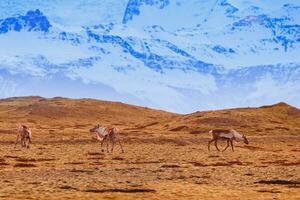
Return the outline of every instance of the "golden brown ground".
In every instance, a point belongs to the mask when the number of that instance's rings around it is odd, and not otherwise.
[[[300,199],[300,110],[282,103],[272,106],[259,108],[237,109],[208,112],[199,112],[188,115],[180,115],[123,104],[86,99],[76,100],[59,98],[51,99],[44,99],[37,97],[25,97],[0,100],[0,199],[162,199]],[[208,129],[215,128],[234,128],[248,136],[250,144],[235,143],[236,151],[217,152],[213,146],[211,152],[207,152]],[[109,126],[115,126],[120,129],[126,153],[121,154],[118,145],[113,154],[102,153],[98,144],[87,130],[97,123]],[[33,143],[30,149],[12,148],[15,139],[16,125],[24,123],[33,129]],[[219,143],[223,148],[226,143]]]

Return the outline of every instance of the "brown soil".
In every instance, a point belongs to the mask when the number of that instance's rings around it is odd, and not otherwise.
[[[182,115],[114,102],[99,101],[90,99],[70,99],[60,98],[46,99],[38,97],[24,97],[0,100],[0,199],[187,199],[300,199],[300,110],[284,103],[258,108],[246,108],[204,112],[198,112],[186,115]],[[210,137],[208,131],[213,128],[233,128],[247,136],[250,144],[235,143],[235,152],[228,151],[218,153],[212,145],[211,152],[207,151],[207,143]],[[116,126],[120,131],[120,136],[123,142],[125,150],[123,155],[117,145],[114,153],[101,152],[100,145],[87,130],[98,123],[107,126]],[[22,149],[19,145],[14,149],[17,124],[27,124],[33,131],[33,143],[29,149]],[[225,142],[220,142],[220,148],[225,148]]]

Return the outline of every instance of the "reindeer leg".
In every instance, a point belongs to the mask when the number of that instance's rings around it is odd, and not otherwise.
[[[32,144],[31,136],[28,138],[30,144],[31,142]]]
[[[17,137],[14,148],[16,148],[16,146],[18,142],[20,135],[18,133]]]
[[[232,146],[232,151],[234,152],[233,142],[234,141],[230,140],[231,148]]]
[[[214,141],[216,140],[214,138],[212,139],[208,142],[208,149],[210,152],[210,144]]]
[[[101,142],[101,151],[104,152],[103,145],[106,139],[106,137],[104,137]]]
[[[115,138],[119,144],[122,152],[123,154],[125,152],[121,143],[120,138],[118,133],[116,131]]]
[[[107,142],[107,147],[106,145],[107,149],[107,153],[109,153],[109,143],[110,139],[108,138],[106,142]]]
[[[29,143],[30,145],[30,138],[27,138],[26,141],[26,147],[29,149],[30,148]]]
[[[111,142],[112,142],[111,152],[113,152],[115,143],[115,138],[113,138]]]
[[[220,151],[217,145],[217,139],[216,139],[214,144],[215,144],[216,149],[219,151]]]
[[[24,147],[25,147],[25,140],[21,135],[21,146]]]
[[[122,153],[124,153],[124,150],[121,143],[120,139],[118,137],[118,142],[121,148]]]
[[[227,141],[227,145],[223,151],[221,152],[224,152],[229,146],[229,138]]]
[[[101,142],[101,150],[103,153],[103,139]]]
[[[27,141],[26,140],[28,139],[24,138],[23,141],[23,147],[26,148],[27,148]]]
[[[103,146],[104,140],[105,139],[101,140],[101,151],[104,152]]]

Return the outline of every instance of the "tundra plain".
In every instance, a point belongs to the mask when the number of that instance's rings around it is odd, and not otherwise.
[[[171,199],[293,199],[300,199],[300,110],[284,103],[256,108],[244,108],[202,112],[182,115],[119,103],[89,99],[75,99],[57,98],[47,99],[39,97],[20,97],[0,100],[0,199]],[[224,152],[218,152],[212,144],[210,153],[207,149],[207,144],[210,138],[208,131],[214,128],[232,128],[246,135],[249,141],[249,145],[235,142],[235,153],[229,149]],[[99,144],[88,130],[98,123],[105,126],[118,128],[123,142],[125,153],[121,153],[117,144],[113,153],[102,152]],[[17,126],[21,124],[26,124],[31,128],[33,135],[33,142],[29,150],[18,146],[14,148]],[[218,147],[225,148],[225,142],[220,142]]]

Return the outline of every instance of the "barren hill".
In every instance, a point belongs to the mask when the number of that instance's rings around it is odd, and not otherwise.
[[[57,97],[55,98],[47,99],[40,97],[19,97],[0,100],[0,126],[8,128],[13,128],[19,123],[24,123],[36,128],[54,128],[62,129],[70,127],[81,129],[86,129],[98,123],[107,126],[116,126],[124,132],[155,132],[168,134],[175,133],[186,133],[197,134],[206,133],[213,128],[234,128],[251,135],[282,134],[299,134],[300,130],[300,110],[284,103],[279,103],[274,105],[255,108],[245,108],[214,111],[199,112],[183,115],[173,113],[114,102],[103,101],[91,99],[70,99]]]
[[[99,123],[106,126],[116,126],[121,129],[143,126],[157,120],[162,121],[168,120],[177,115],[165,112],[136,106],[132,106],[121,103],[104,101],[89,99],[70,99],[57,97],[51,99],[47,99],[39,97],[20,97],[16,98],[11,98],[0,100],[0,122],[5,124],[9,127],[14,127],[18,124],[24,123],[36,128],[43,128],[52,127],[52,129],[58,128],[62,129],[70,127],[75,128],[88,128]]]
[[[19,97],[0,100],[0,199],[147,199],[219,199],[252,199],[254,195],[259,199],[299,199],[300,173],[299,174],[300,155],[299,143],[300,139],[300,110],[284,103],[256,108],[249,108],[231,109],[216,111],[198,112],[186,115],[182,115],[114,102],[101,101],[90,99],[73,99],[57,98],[47,99],[39,97]],[[211,151],[207,151],[208,130],[221,127],[234,128],[246,134],[249,140],[249,145],[235,142],[235,153],[228,150],[224,152],[217,152],[213,147]],[[88,130],[97,123],[107,126],[117,126],[120,131],[120,137],[124,145],[125,153],[121,154],[118,145],[113,153],[102,152],[98,141],[93,140]],[[17,125],[23,123],[27,125],[33,130],[33,142],[29,150],[18,146],[14,148]],[[219,147],[224,148],[224,143],[219,142]]]
[[[170,131],[182,131],[191,133],[196,134],[206,132],[213,128],[233,128],[243,132],[247,134],[254,135],[267,135],[271,134],[292,135],[300,135],[300,110],[287,104],[283,103],[278,103],[278,104],[256,108],[247,108],[229,109],[217,111],[199,112],[194,113],[187,115],[181,116],[175,120],[174,120],[167,126],[172,127]]]

